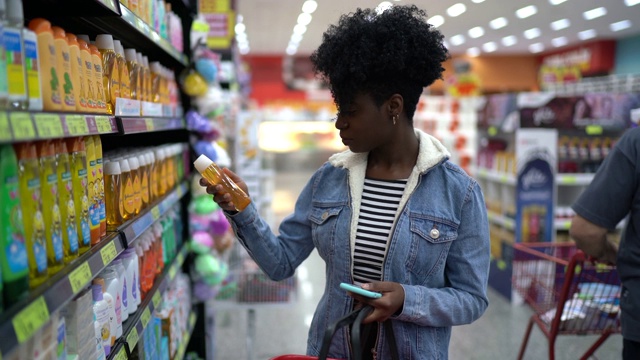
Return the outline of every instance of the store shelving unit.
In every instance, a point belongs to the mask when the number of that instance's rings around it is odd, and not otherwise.
[[[197,318],[196,317],[196,313],[192,312],[189,317],[187,329],[185,333],[178,349],[176,354],[175,359],[180,360],[184,359],[185,353],[190,340],[192,334],[194,330]]]

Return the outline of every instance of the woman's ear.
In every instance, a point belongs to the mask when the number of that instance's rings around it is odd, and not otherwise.
[[[389,98],[388,102],[388,106],[389,114],[392,116],[394,116],[402,114],[403,110],[404,101],[402,95],[398,94],[394,94]]]

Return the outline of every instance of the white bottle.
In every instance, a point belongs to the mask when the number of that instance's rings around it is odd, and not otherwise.
[[[121,294],[122,288],[117,274],[115,268],[111,267],[107,267],[103,272],[102,275],[104,279],[106,288],[106,292],[113,298],[114,302],[115,313],[116,321],[116,330],[115,335],[111,337],[116,340],[121,337],[123,332],[122,323],[122,303]]]
[[[5,110],[7,106],[8,89],[7,84],[6,59],[5,49],[3,39],[3,33],[6,20],[6,4],[5,0],[0,0],[0,109]]]
[[[93,305],[94,316],[99,327],[99,336],[102,341],[102,344],[104,348],[104,354],[108,357],[111,347],[111,340],[109,312],[109,308],[108,304],[104,299],[101,285],[92,285]]]
[[[27,110],[28,106],[28,90],[26,80],[24,58],[24,50],[22,34],[24,23],[22,0],[8,0],[6,10],[6,21],[3,32],[3,41],[6,55],[6,59],[15,59],[12,63],[6,62],[8,92],[8,108],[16,110]]]
[[[135,268],[137,272],[137,277],[138,283],[137,281],[138,289],[138,295],[137,300],[139,306],[141,302],[141,294],[140,290],[141,278],[142,274],[140,274],[140,269],[139,264],[141,263],[141,259],[144,254],[141,241],[138,241],[138,243],[135,248],[135,252],[136,256],[134,256]]]
[[[121,258],[117,258],[111,263],[110,267],[114,269],[116,274],[117,274],[120,287],[120,295],[122,307],[121,310],[121,314],[122,322],[126,321],[129,316],[127,309],[127,297],[126,288],[127,290],[126,281],[126,270],[124,266]]]
[[[132,314],[136,312],[138,304],[139,291],[139,287],[137,264],[137,258],[134,248],[129,248],[122,253],[122,261],[126,271],[126,286],[127,308],[128,314]]]
[[[23,35],[25,60],[25,68],[28,91],[28,106],[29,110],[41,111],[43,108],[42,91],[41,87],[40,70],[37,37],[36,33],[25,27],[22,31]]]
[[[116,338],[117,326],[117,319],[115,309],[115,301],[113,297],[106,291],[106,283],[103,277],[99,276],[93,280],[93,284],[98,285],[101,287],[103,295],[103,300],[107,302],[108,308],[109,317],[110,333],[110,346],[113,347],[115,343]]]
[[[98,360],[106,360],[105,349],[103,345],[103,344],[101,336],[101,328],[100,323],[96,320],[94,321],[95,339],[96,344],[95,355],[95,359]]]

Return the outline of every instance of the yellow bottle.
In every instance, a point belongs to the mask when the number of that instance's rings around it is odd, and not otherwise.
[[[75,138],[67,139],[67,147],[70,153],[71,172],[72,178],[73,195],[76,215],[76,226],[78,230],[79,246],[79,255],[81,255],[90,249],[91,245],[91,238],[89,214],[89,200],[87,190],[87,164],[85,144],[82,138],[79,137]]]
[[[158,197],[164,196],[167,191],[167,169],[166,154],[164,148],[159,148],[156,154],[156,158],[158,159],[158,172],[157,172],[159,184],[158,185]]]
[[[104,85],[103,64],[102,55],[98,49],[95,45],[89,45],[90,53],[91,51],[94,73],[94,81],[96,92],[95,94],[97,102],[97,112],[102,113],[108,113],[107,101],[106,92]]]
[[[210,184],[221,184],[230,195],[233,203],[237,211],[242,211],[248,206],[251,201],[248,195],[229,178],[218,166],[205,155],[200,155],[193,164],[198,171]]]
[[[73,79],[71,68],[71,62],[69,46],[67,40],[65,31],[61,28],[53,25],[54,42],[56,50],[58,69],[58,74],[60,74],[60,81],[62,100],[62,110],[74,112],[76,111],[76,103],[75,86]]]
[[[91,135],[84,138],[87,164],[88,164],[87,171],[87,180],[88,182],[87,191],[89,203],[89,222],[91,241],[91,245],[95,245],[99,243],[100,239],[100,226],[99,205],[97,198],[99,194],[99,186],[97,180],[97,163],[94,139]]]
[[[151,101],[155,103],[161,103],[161,89],[162,69],[159,62],[151,62],[150,66],[151,74]]]
[[[126,7],[128,8],[129,6],[129,1],[127,0],[120,0],[120,3]]]
[[[105,194],[106,210],[106,218],[107,228],[110,230],[114,230],[123,223],[121,209],[122,208],[120,198],[121,176],[120,163],[117,161],[109,161],[104,163]]]
[[[150,198],[149,202],[152,203],[157,199],[158,195],[158,191],[157,168],[158,168],[154,151],[148,151],[147,155],[149,167],[149,190]]]
[[[62,269],[64,265],[62,234],[62,221],[58,195],[58,181],[55,146],[52,140],[44,140],[36,143],[37,152],[39,157],[41,193],[43,212],[43,218],[45,226],[45,235],[47,246],[47,255],[49,275],[53,275]]]
[[[85,75],[82,56],[77,38],[74,34],[66,33],[67,41],[69,45],[69,50],[71,65],[71,73],[74,85],[76,102],[76,111],[81,112],[89,112],[89,108],[87,100]]]
[[[120,197],[120,212],[122,216],[123,221],[126,221],[134,217],[135,217],[134,194],[133,185],[133,180],[132,178],[128,160],[126,159],[121,159],[120,162],[121,176]]]
[[[143,67],[144,76],[145,86],[144,84],[146,101],[151,102],[153,101],[152,94],[152,78],[150,69],[149,65],[149,61],[147,57],[143,55],[143,62],[144,60]]]
[[[99,135],[94,135],[94,142],[96,154],[97,172],[97,180],[99,193],[98,194],[99,209],[100,223],[100,235],[105,237],[106,233],[106,216],[105,193],[104,175],[103,166],[103,157],[102,144],[101,139]]]
[[[170,101],[169,100],[169,75],[170,71],[168,68],[164,67],[161,69],[163,70],[162,74],[160,87],[161,91],[161,102],[166,105],[169,105]]]
[[[55,151],[57,155],[58,192],[59,196],[60,211],[62,222],[62,236],[64,259],[64,263],[68,264],[78,256],[78,234],[76,222],[76,215],[75,206],[73,198],[73,189],[70,162],[66,142],[63,140],[55,140]]]
[[[141,153],[143,154],[138,155],[138,161],[140,165],[140,170],[139,168],[140,176],[141,195],[142,203],[142,209],[146,208],[150,202],[150,197],[149,190],[150,192],[149,183],[149,168],[148,159],[145,153]]]
[[[115,49],[114,41],[112,36],[107,34],[101,34],[96,37],[95,43],[102,56],[102,72],[103,84],[107,106],[107,113],[111,114],[115,114],[116,99],[120,97],[119,70]]]
[[[61,80],[58,71],[58,66],[53,33],[50,22],[41,18],[37,18],[29,21],[29,28],[37,34],[37,39],[42,93],[43,107],[44,111],[59,111],[62,107],[62,103],[60,91],[60,84]]]
[[[139,67],[136,53],[134,49],[125,49],[126,68],[128,72],[129,78],[129,83],[131,98],[135,100],[140,100],[139,95],[140,84]]]
[[[176,155],[174,146],[170,145],[171,146],[167,146],[165,151],[167,155],[167,192],[174,188],[176,182],[175,177],[177,173],[176,171],[175,156]]]
[[[137,156],[132,156],[128,158],[133,189],[134,203],[134,209],[135,215],[138,215],[142,209],[142,193],[141,189],[140,168]]]
[[[29,266],[29,284],[32,289],[43,283],[48,278],[47,248],[44,217],[42,211],[40,175],[36,147],[34,143],[20,143],[15,145],[15,149],[18,160],[19,172],[19,195],[21,199],[22,217],[25,233],[25,245],[27,249],[27,254]]]
[[[92,112],[98,112],[99,104],[96,96],[95,81],[96,77],[94,73],[93,62],[91,52],[88,43],[78,37],[77,41],[79,46],[82,63],[82,69],[85,93],[86,99],[87,111]]]
[[[144,58],[142,54],[138,52],[136,54],[138,63],[139,71],[138,75],[140,80],[140,87],[138,93],[138,97],[140,101],[148,101],[147,97],[146,86],[146,82],[144,66]]]
[[[118,63],[119,75],[120,93],[120,97],[127,99],[131,99],[131,92],[129,72],[126,63],[125,57],[124,50],[119,40],[114,40],[114,44],[116,53],[116,58]]]

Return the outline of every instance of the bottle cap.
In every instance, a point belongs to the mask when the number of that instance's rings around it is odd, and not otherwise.
[[[117,175],[121,174],[120,163],[117,161],[110,161],[103,164],[104,168],[104,173],[107,175]]]
[[[118,40],[114,40],[114,42],[115,52],[120,55],[124,58],[124,50],[122,46],[120,41]]]
[[[6,3],[6,16],[7,20],[22,23],[24,22],[23,7],[22,0],[8,0]]]
[[[79,40],[83,40],[88,46],[91,42],[89,36],[84,34],[77,35],[77,37]]]
[[[96,37],[95,44],[99,50],[114,50],[115,52],[115,48],[114,41],[112,35],[106,34],[101,34]]]
[[[102,57],[101,53],[100,53],[98,48],[94,45],[93,44],[89,44],[89,49],[92,54],[93,55],[97,55],[101,60],[102,58]]]
[[[66,36],[66,32],[62,28],[57,26],[53,26],[52,29],[54,36],[55,39],[63,39],[66,41],[67,41]]]
[[[36,143],[37,151],[39,157],[41,158],[55,156],[56,152],[55,145],[53,141],[51,140],[43,140],[45,141],[40,141]]]
[[[139,165],[141,166],[139,167],[144,167],[148,165],[147,160],[147,158],[144,153],[141,153],[137,155]]]
[[[66,33],[67,42],[68,42],[70,46],[79,46],[77,36],[71,33]]]
[[[152,72],[159,75],[160,73],[161,75],[162,69],[160,63],[156,61],[150,63],[150,68]]]
[[[127,173],[131,171],[128,159],[120,159],[119,162],[120,168],[122,173]]]
[[[85,145],[84,140],[80,137],[75,137],[77,138],[73,138],[67,139],[67,146],[70,152],[86,151],[85,150]]]
[[[100,286],[102,290],[102,293],[106,292],[106,286],[104,278],[100,277],[97,277],[93,279],[92,284]]]
[[[137,58],[137,62],[142,66],[144,66],[144,62],[143,55],[139,52],[136,53]]]
[[[48,20],[41,18],[35,18],[30,21],[28,25],[29,29],[37,33],[50,32],[52,32],[51,28],[51,24]]]
[[[101,301],[103,300],[103,293],[102,286],[100,285],[93,285],[91,286],[93,299],[94,302]]]
[[[128,62],[135,62],[137,63],[138,61],[135,49],[125,49],[124,52],[125,60]]]
[[[197,170],[201,173],[205,171],[212,163],[213,165],[213,161],[205,155],[203,155],[205,154],[201,155],[195,160],[194,165]]]
[[[77,41],[81,51],[86,50],[88,52],[90,52],[89,46],[87,42],[79,38],[78,37]]]
[[[16,156],[19,160],[22,159],[26,159],[37,158],[37,152],[35,144],[31,142],[26,142],[24,143],[15,144],[14,147],[16,155]]]
[[[54,141],[55,145],[55,152],[58,154],[64,154],[68,153],[67,146],[66,142],[62,139],[61,139]]]
[[[130,170],[136,170],[139,168],[139,164],[138,159],[136,156],[132,156],[128,158]]]
[[[145,67],[147,67],[148,69],[149,65],[149,61],[147,56],[145,55],[143,55],[143,58]]]

